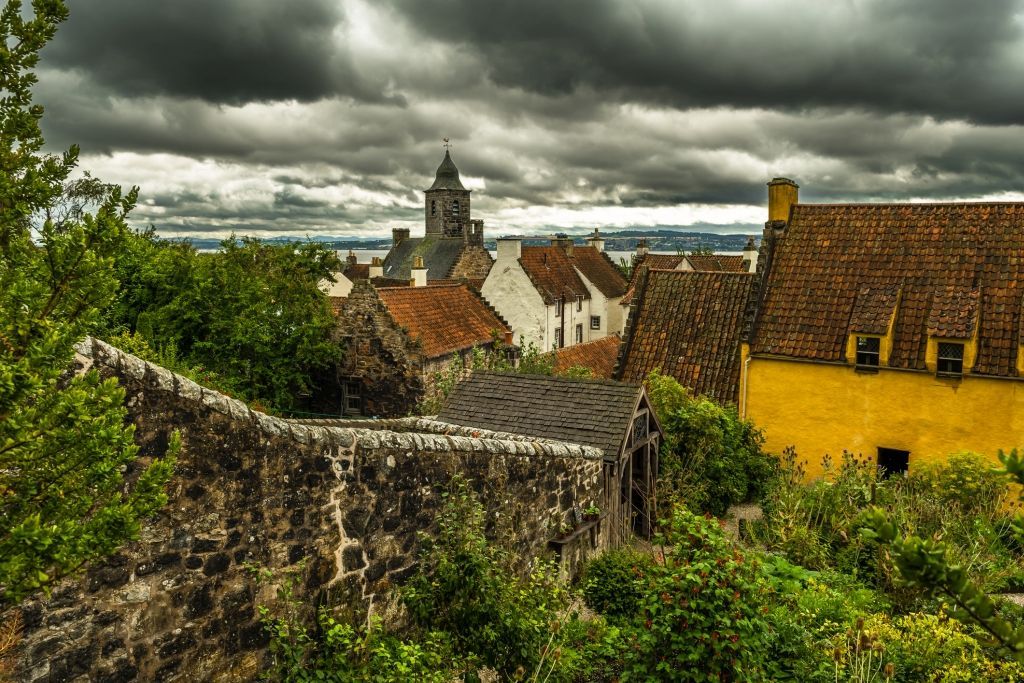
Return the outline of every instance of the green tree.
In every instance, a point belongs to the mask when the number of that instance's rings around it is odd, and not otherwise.
[[[112,266],[129,231],[124,220],[136,199],[136,189],[127,194],[89,179],[68,182],[79,152],[74,147],[60,156],[42,154],[41,107],[31,102],[39,51],[53,36],[68,12],[61,0],[35,0],[25,17],[20,0],[9,0],[0,12],[0,89],[5,94],[0,100],[0,603],[14,604],[137,536],[141,521],[166,502],[162,488],[172,471],[172,458],[139,462],[132,427],[125,425],[124,393],[114,380],[102,380],[95,371],[69,377],[74,357],[73,344],[93,330],[117,288]]]

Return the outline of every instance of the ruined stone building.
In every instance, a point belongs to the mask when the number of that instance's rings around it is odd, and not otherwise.
[[[532,344],[543,352],[596,340],[607,336],[621,334],[623,327],[623,309],[620,304],[628,283],[604,251],[604,240],[596,230],[587,240],[588,246],[576,246],[570,238],[561,237],[553,239],[550,246],[523,246],[520,238],[498,238],[497,258],[481,289],[482,295],[511,323],[518,345]]]
[[[411,278],[414,258],[421,257],[428,280],[459,278],[482,279],[486,277],[494,261],[484,246],[484,225],[482,220],[473,219],[471,215],[471,191],[464,187],[448,150],[437,170],[434,182],[425,192],[425,233],[423,237],[411,237],[408,229],[394,229],[392,247],[383,262],[383,276],[406,281]]]
[[[435,377],[453,364],[461,368],[468,367],[475,347],[485,351],[512,344],[512,333],[508,324],[466,283],[426,285],[425,269],[413,268],[415,286],[395,287],[374,287],[369,281],[357,281],[349,295],[338,307],[338,336],[345,349],[338,375],[344,392],[338,414],[380,417],[397,417],[412,414],[421,400],[432,391]]]
[[[468,427],[578,443],[600,449],[604,454],[604,461],[600,519],[592,520],[591,525],[606,524],[604,532],[620,542],[635,533],[647,537],[656,518],[655,486],[661,430],[642,385],[605,380],[478,371],[454,387],[437,417],[438,421]]]
[[[267,668],[267,635],[257,609],[262,605],[283,609],[276,595],[288,572],[296,572],[295,596],[309,624],[321,604],[349,623],[365,623],[370,615],[395,619],[395,589],[415,573],[421,533],[429,532],[452,477],[465,476],[480,495],[493,541],[510,552],[524,572],[532,559],[550,551],[549,543],[580,511],[605,500],[606,454],[598,448],[548,438],[463,427],[415,418],[389,421],[341,421],[306,424],[272,417],[100,342],[90,339],[80,346],[80,363],[119,380],[126,392],[126,405],[143,460],[164,453],[172,432],[181,434],[182,447],[168,491],[169,503],[143,526],[140,538],[78,577],[61,582],[51,594],[22,604],[24,625],[14,678],[35,683],[67,681],[253,681]],[[615,542],[606,532],[614,523],[607,521],[558,541],[560,570],[571,579],[584,557]],[[259,582],[255,574],[270,571],[270,578]]]

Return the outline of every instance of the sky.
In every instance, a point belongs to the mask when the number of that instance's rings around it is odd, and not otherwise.
[[[660,226],[749,234],[766,220],[766,182],[777,175],[798,181],[803,201],[920,201],[1024,198],[1024,0],[702,0],[69,0],[71,16],[42,54],[36,98],[45,108],[43,127],[50,151],[81,145],[81,168],[108,182],[141,187],[132,222],[167,236],[283,235],[386,236],[394,226],[422,234],[423,194],[443,156],[444,136],[488,236]]]

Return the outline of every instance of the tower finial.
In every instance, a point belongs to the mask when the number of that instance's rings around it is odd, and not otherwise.
[[[448,137],[444,137],[443,140],[443,145],[446,150],[450,150],[451,145]]]

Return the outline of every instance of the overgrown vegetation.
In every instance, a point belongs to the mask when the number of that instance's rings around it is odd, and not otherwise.
[[[39,126],[43,108],[31,101],[39,50],[53,37],[68,11],[60,0],[33,3],[32,11],[23,11],[20,1],[7,2],[0,13],[2,40],[0,67],[0,201],[0,549],[0,607],[16,603],[111,552],[138,535],[141,522],[166,502],[163,485],[171,475],[176,440],[165,457],[141,461],[125,418],[124,392],[114,380],[102,380],[95,371],[73,377],[74,344],[96,329],[118,286],[114,265],[131,236],[125,220],[135,202],[137,191],[122,192],[88,177],[71,181],[79,153],[75,146],[60,156],[42,154],[43,140]]]

